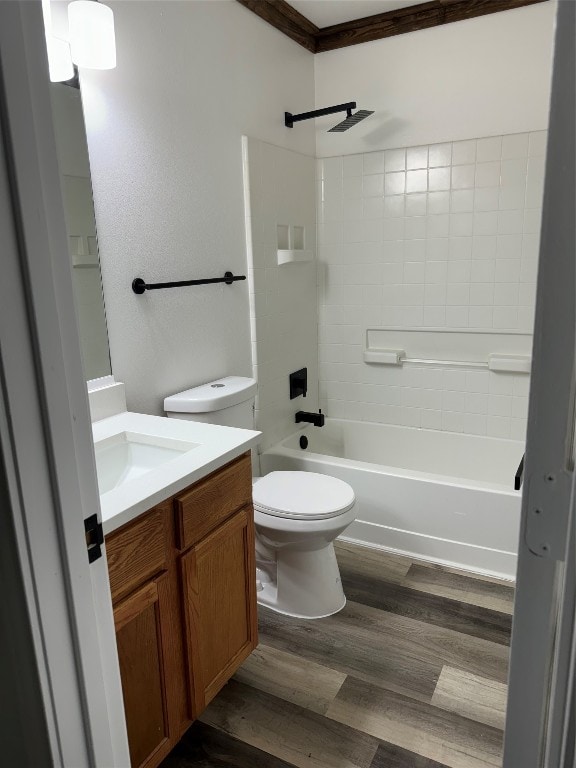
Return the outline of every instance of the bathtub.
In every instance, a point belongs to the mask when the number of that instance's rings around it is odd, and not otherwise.
[[[515,579],[520,519],[520,493],[513,490],[514,476],[524,450],[524,444],[518,441],[356,421],[327,418],[323,428],[309,426],[262,453],[259,464],[263,474],[276,470],[306,470],[335,476],[347,482],[353,487],[359,502],[359,516],[343,535],[344,539],[475,572],[511,579]],[[299,446],[302,435],[308,439],[308,447],[304,449]]]

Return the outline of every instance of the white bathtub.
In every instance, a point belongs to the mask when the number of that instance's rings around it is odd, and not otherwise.
[[[520,515],[520,493],[513,490],[514,476],[524,450],[524,444],[519,441],[328,418],[323,429],[310,426],[264,452],[259,458],[262,474],[277,470],[306,470],[332,475],[346,481],[354,488],[359,504],[359,517],[344,533],[346,539],[473,571],[515,579]],[[302,435],[309,439],[308,449],[302,449],[299,444]]]

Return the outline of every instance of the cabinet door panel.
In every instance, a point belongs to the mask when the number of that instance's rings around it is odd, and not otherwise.
[[[253,511],[250,507],[245,507],[203,540],[181,558],[190,674],[194,697],[194,717],[198,716],[257,644]]]
[[[171,510],[170,502],[159,505],[133,522],[106,536],[106,549],[112,597],[115,602],[134,590],[138,586],[166,569],[169,555],[169,539],[170,531],[167,520]]]
[[[146,585],[117,605],[114,612],[117,642],[129,745],[132,768],[138,768],[146,764],[149,758],[168,745],[169,732],[166,713],[164,668],[160,616],[160,595],[166,577],[161,577],[153,582]]]
[[[184,550],[197,543],[239,509],[252,503],[252,473],[250,455],[244,455],[196,484],[175,499],[179,534],[179,547]]]

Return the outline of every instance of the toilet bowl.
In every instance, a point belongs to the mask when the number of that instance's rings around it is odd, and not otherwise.
[[[299,471],[275,472],[254,480],[253,489],[256,541],[258,603],[285,615],[308,619],[325,617],[340,611],[346,603],[332,541],[356,519],[357,510],[354,492],[347,483],[326,475]],[[195,420],[228,426],[252,429],[256,381],[250,378],[230,376],[166,397],[164,407],[168,417]],[[257,463],[257,456],[253,455],[253,463]]]
[[[346,603],[333,544],[334,540],[353,522],[357,515],[356,501],[352,488],[341,480],[321,474],[297,471],[283,472],[274,472],[255,480],[253,487],[254,513],[255,517],[258,603],[285,615],[309,619],[326,617],[340,611]]]

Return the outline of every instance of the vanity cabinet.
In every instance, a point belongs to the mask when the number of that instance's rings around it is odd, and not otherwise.
[[[106,536],[106,543],[125,711],[132,768],[155,768],[174,746],[193,720],[197,718],[257,644],[257,622],[254,535],[250,455],[246,454]]]
[[[194,693],[193,712],[200,714],[256,645],[257,630],[254,540],[251,508],[246,506],[181,557],[181,565],[189,670]]]
[[[151,759],[160,751],[163,755],[170,739],[170,728],[166,714],[164,691],[168,688],[162,640],[168,629],[165,616],[166,608],[163,596],[167,578],[165,574],[145,585],[116,606],[114,612],[117,645],[123,688],[124,703],[132,767],[152,764]]]

